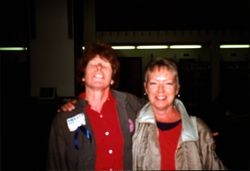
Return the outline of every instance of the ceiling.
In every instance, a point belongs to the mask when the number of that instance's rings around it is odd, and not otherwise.
[[[103,31],[116,30],[184,30],[189,29],[193,30],[200,29],[240,29],[249,28],[250,20],[250,15],[249,0],[240,0],[232,2],[225,0],[206,0],[208,1],[200,0],[177,0],[173,1],[165,0],[128,0],[124,1],[114,0],[96,0],[96,20],[97,30]]]
[[[214,30],[219,29],[250,29],[249,25],[250,23],[250,6],[249,0],[237,0],[233,2],[225,0],[206,0],[208,1],[200,0],[176,0],[172,1],[168,0],[128,0],[124,1],[118,0],[96,0],[95,4],[96,18],[96,31],[134,31],[155,30],[153,31],[162,30],[189,30],[212,29]],[[30,8],[35,1],[31,0],[6,0],[1,2],[0,9],[1,20],[0,23],[0,44],[8,44],[11,40],[11,44],[25,40],[27,40],[28,32],[30,28],[30,22],[35,16],[31,15],[34,11]]]

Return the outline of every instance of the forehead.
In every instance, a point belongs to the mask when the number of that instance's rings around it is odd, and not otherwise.
[[[103,56],[97,55],[93,57],[89,62],[100,62],[109,63],[109,61]]]

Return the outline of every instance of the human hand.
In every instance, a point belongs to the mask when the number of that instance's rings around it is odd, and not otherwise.
[[[75,109],[75,105],[77,101],[76,99],[72,100],[71,100],[61,106],[57,111],[58,112],[64,112],[71,111]]]
[[[218,139],[219,133],[218,131],[214,131],[213,133],[212,131],[212,137],[214,138],[215,142],[213,145],[213,147],[215,150],[217,146],[216,139],[217,137]]]
[[[219,132],[215,131],[216,132],[212,132],[212,136],[215,137],[219,136]]]

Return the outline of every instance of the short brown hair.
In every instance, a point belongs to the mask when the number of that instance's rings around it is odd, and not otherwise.
[[[86,67],[89,61],[93,59],[96,55],[100,55],[100,57],[105,59],[110,62],[112,69],[112,78],[114,81],[114,85],[117,85],[118,81],[118,75],[120,67],[119,61],[117,57],[117,55],[115,51],[110,44],[103,42],[99,42],[95,43],[92,43],[87,45],[80,59],[79,65],[78,67],[79,79],[80,81],[85,74]]]

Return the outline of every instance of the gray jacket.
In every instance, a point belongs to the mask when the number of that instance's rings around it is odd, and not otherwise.
[[[62,171],[70,170],[95,170],[96,148],[96,142],[92,130],[92,126],[86,115],[86,127],[90,132],[92,136],[92,141],[85,136],[83,136],[80,132],[78,136],[79,149],[75,149],[73,142],[76,132],[70,132],[66,121],[68,118],[73,117],[80,113],[85,113],[87,102],[79,99],[76,105],[76,109],[70,112],[65,112],[57,113],[52,123],[50,133],[49,147],[48,158],[48,163],[47,170],[64,170]],[[131,94],[115,91],[111,91],[117,103],[117,108],[118,116],[120,123],[124,140],[124,156],[123,160],[124,164],[124,169],[128,170],[132,169],[132,137],[134,130],[131,130],[132,122],[134,122],[137,113],[142,105],[138,98]]]
[[[214,143],[210,130],[207,126],[202,120],[198,118],[193,116],[189,116],[183,104],[180,100],[176,99],[175,101],[175,105],[178,110],[181,114],[182,124],[182,129],[180,137],[178,142],[177,149],[175,154],[176,170],[214,170],[225,169],[225,168],[221,161],[217,156],[215,152]],[[135,132],[133,136],[133,146],[132,150],[133,156],[133,170],[161,170],[161,161],[160,148],[158,140],[158,130],[153,112],[149,103],[147,103],[140,111],[136,120],[136,128]]]

